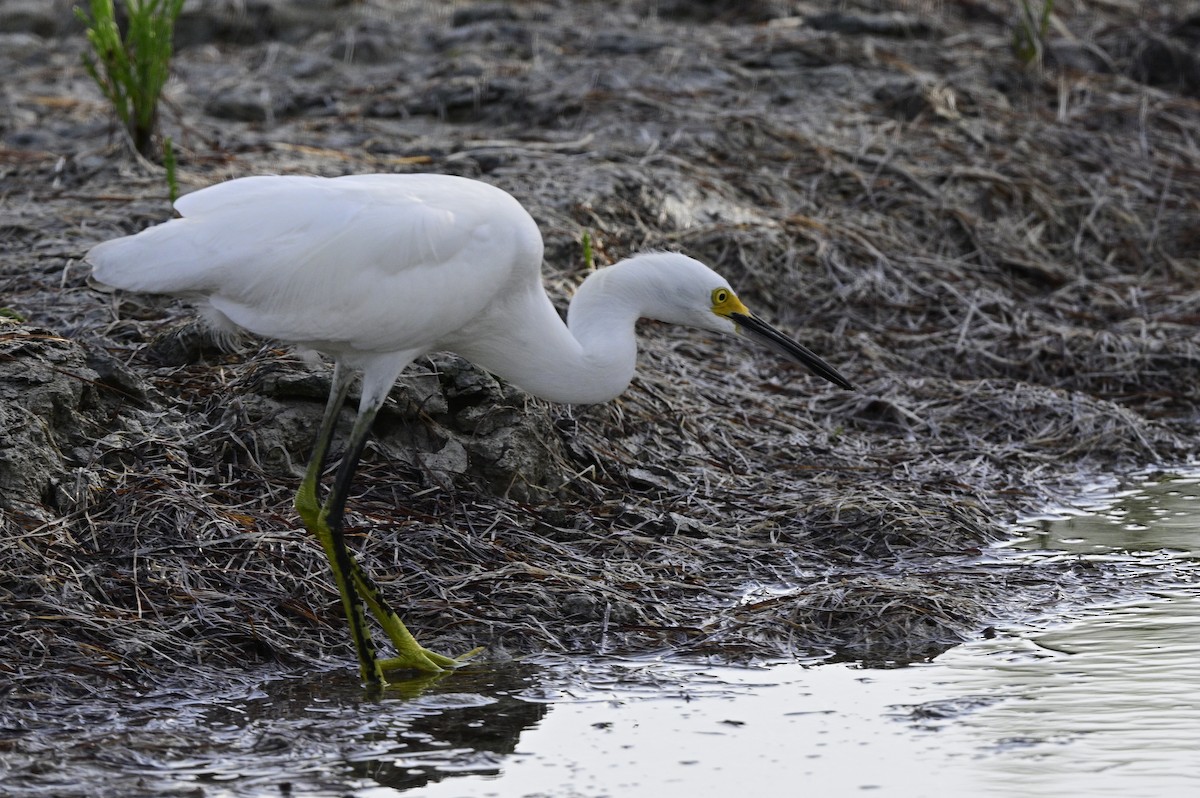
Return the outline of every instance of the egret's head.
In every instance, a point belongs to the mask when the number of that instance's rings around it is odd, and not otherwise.
[[[656,319],[739,336],[758,342],[786,358],[803,365],[817,375],[845,389],[853,389],[852,384],[816,354],[752,313],[738,297],[725,279],[699,261],[676,253],[653,253],[636,258],[647,262],[645,272],[647,279],[646,315]]]
[[[729,315],[734,312],[748,313],[725,279],[701,262],[681,254],[668,252],[643,253],[629,260],[632,267],[636,261],[637,279],[629,281],[628,286],[634,293],[630,298],[634,305],[640,307],[641,315],[668,323],[679,324],[730,334],[736,333],[736,324]]]

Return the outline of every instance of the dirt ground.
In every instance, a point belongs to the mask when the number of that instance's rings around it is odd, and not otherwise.
[[[1041,57],[1023,65],[1012,52],[1016,15],[1008,2],[465,2],[214,0],[187,3],[161,125],[177,147],[183,191],[242,175],[435,171],[475,177],[505,188],[529,208],[546,237],[546,284],[561,308],[586,271],[580,237],[590,234],[599,265],[648,248],[682,250],[722,271],[755,310],[810,345],[860,387],[845,393],[765,353],[695,331],[645,324],[638,379],[619,400],[593,407],[547,406],[448,355],[424,359],[401,381],[380,418],[348,508],[351,544],[428,647],[453,653],[482,644],[493,661],[534,651],[776,657],[824,651],[878,662],[920,659],[1021,614],[1138,586],[1128,575],[1069,558],[1036,566],[983,549],[1004,538],[1013,519],[1095,476],[1195,457],[1200,355],[1200,7],[1190,3],[1059,0]],[[353,668],[353,653],[321,551],[290,506],[328,387],[328,370],[268,341],[242,341],[229,352],[210,346],[186,304],[93,290],[82,257],[90,245],[170,218],[163,169],[131,156],[79,62],[85,43],[65,1],[0,0],[0,525],[0,678],[29,690],[81,690],[264,662]]]

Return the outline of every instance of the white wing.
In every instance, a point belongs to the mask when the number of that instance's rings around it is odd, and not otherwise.
[[[229,181],[182,197],[175,206],[184,216],[132,236],[97,245],[88,255],[97,280],[127,290],[201,297],[237,324],[262,335],[292,341],[381,351],[430,347],[480,314],[497,295],[540,284],[541,238],[533,221],[511,195],[475,180],[436,175],[365,175],[330,179],[311,177],[252,177]]]

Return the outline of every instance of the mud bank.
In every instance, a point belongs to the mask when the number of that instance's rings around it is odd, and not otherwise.
[[[598,407],[549,407],[447,355],[419,362],[383,411],[350,505],[351,543],[429,646],[454,652],[482,644],[495,660],[527,652],[669,651],[735,658],[818,651],[890,662],[931,655],[1027,608],[1129,586],[1093,565],[1007,566],[979,556],[1016,515],[1095,473],[1194,456],[1200,359],[1200,163],[1194,15],[1171,3],[1151,11],[1059,1],[1040,68],[1019,65],[1012,50],[1008,3],[762,3],[554,3],[287,2],[189,3],[163,121],[178,150],[183,190],[246,174],[432,171],[474,176],[505,188],[530,208],[547,241],[546,283],[561,306],[585,273],[580,236],[589,233],[600,265],[645,248],[681,249],[721,270],[760,313],[795,333],[861,386],[845,394],[771,358],[692,331],[645,325],[639,378],[621,399]],[[230,352],[211,347],[181,304],[95,292],[80,258],[92,244],[169,218],[162,170],[130,157],[78,62],[84,43],[64,2],[0,6],[5,101],[0,121],[0,409],[0,670],[27,689],[79,689],[278,658],[289,664],[353,658],[323,556],[289,506],[328,387],[328,372],[268,342],[243,341]]]

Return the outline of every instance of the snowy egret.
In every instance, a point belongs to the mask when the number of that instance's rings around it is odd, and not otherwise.
[[[723,278],[700,262],[675,252],[642,254],[590,273],[572,297],[565,324],[546,295],[540,274],[544,243],[534,220],[512,196],[489,184],[450,175],[416,174],[339,177],[261,176],[231,180],[184,196],[175,203],[181,218],[94,247],[88,254],[96,281],[122,290],[175,295],[198,301],[211,322],[317,350],[333,359],[332,389],[295,505],[308,530],[321,542],[335,578],[358,654],[362,677],[368,685],[380,685],[384,672],[401,669],[438,673],[461,662],[421,647],[349,551],[343,537],[343,517],[350,482],[374,418],[400,372],[417,356],[434,351],[452,351],[536,396],[563,403],[601,403],[618,396],[633,379],[637,350],[634,322],[643,317],[754,339],[846,390],[854,387],[824,360],[750,312]],[[363,375],[360,408],[328,496],[321,504],[317,490],[338,415],[356,373]],[[364,602],[398,651],[394,658],[377,659],[363,607]]]

